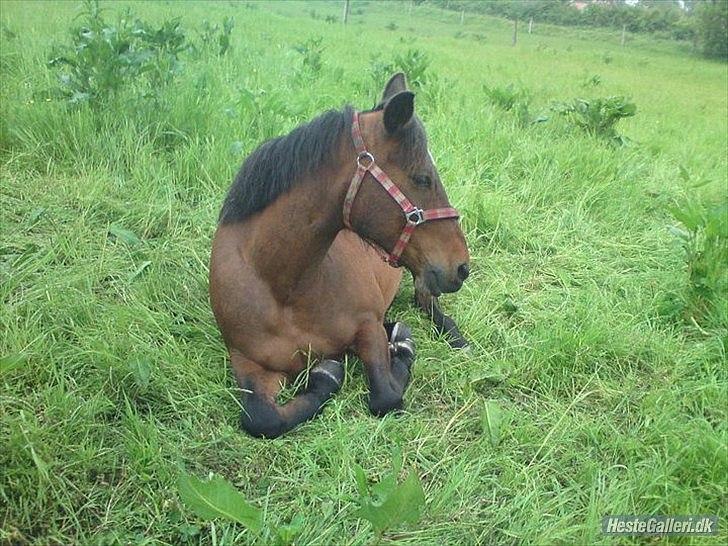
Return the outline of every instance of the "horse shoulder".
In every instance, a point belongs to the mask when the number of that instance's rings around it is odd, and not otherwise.
[[[338,235],[329,252],[332,259],[327,262],[330,268],[336,269],[335,274],[342,280],[335,286],[335,291],[339,292],[338,297],[344,298],[351,310],[361,312],[368,315],[373,313],[381,320],[391,304],[398,289],[402,275],[401,269],[392,268],[384,262],[375,249],[365,242],[355,233],[349,230],[342,230]]]

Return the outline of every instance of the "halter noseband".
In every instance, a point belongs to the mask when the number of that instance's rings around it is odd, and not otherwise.
[[[354,112],[352,124],[352,138],[357,154],[357,169],[352,179],[344,201],[343,212],[344,223],[347,228],[353,230],[351,223],[351,209],[366,174],[368,171],[395,201],[403,211],[406,221],[405,225],[392,251],[388,252],[375,246],[387,263],[394,267],[398,267],[399,260],[407,245],[416,226],[428,221],[459,217],[457,210],[451,207],[446,207],[424,210],[415,206],[411,202],[394,183],[384,171],[378,167],[372,154],[366,149],[361,132],[358,112]]]

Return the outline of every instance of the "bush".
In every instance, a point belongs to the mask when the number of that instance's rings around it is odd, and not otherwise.
[[[234,24],[234,19],[231,17],[225,17],[221,27],[218,23],[213,25],[206,20],[202,24],[202,30],[199,34],[203,49],[217,49],[216,53],[220,56],[225,55],[231,48],[230,38]]]
[[[495,87],[483,86],[483,89],[486,95],[493,104],[506,111],[510,111],[518,102],[529,102],[529,97],[525,91],[516,89],[513,84],[510,84],[505,87]]]
[[[379,86],[381,82],[385,82],[393,74],[400,71],[405,73],[408,83],[412,88],[417,89],[421,88],[435,80],[436,76],[429,71],[430,60],[427,54],[417,49],[408,49],[406,52],[396,55],[392,62],[382,62],[378,56],[372,56],[370,69],[373,81]]]
[[[696,19],[697,36],[701,51],[706,57],[728,60],[728,1],[724,0],[719,0],[711,2],[704,2],[697,8]]]
[[[295,46],[292,48],[302,56],[302,68],[308,75],[315,76],[320,72],[323,67],[323,52],[324,48],[322,44],[323,38],[320,37],[316,38],[311,38],[306,41]]]
[[[483,89],[490,102],[502,110],[514,113],[517,120],[523,127],[535,121],[545,121],[545,117],[533,121],[530,111],[531,96],[524,89],[516,89],[512,83],[504,87],[495,87],[483,86]]]
[[[49,66],[62,69],[59,78],[60,92],[72,105],[87,102],[94,104],[103,102],[126,87],[135,87],[145,96],[155,96],[158,91],[171,82],[181,69],[178,55],[187,49],[186,38],[177,20],[166,21],[157,29],[138,19],[131,23],[132,15],[128,12],[114,25],[103,20],[97,0],[86,0],[82,14],[85,25],[72,30],[72,45],[57,47],[55,54],[49,62]]]
[[[614,96],[605,98],[599,98],[588,100],[575,98],[571,103],[562,103],[554,105],[553,110],[560,114],[565,116],[573,123],[590,134],[608,139],[618,144],[625,144],[628,140],[616,132],[615,125],[620,119],[636,115],[636,105],[622,96]]]
[[[415,88],[420,88],[433,80],[434,76],[429,70],[430,60],[427,54],[417,49],[408,49],[405,53],[397,55],[394,60],[395,70],[391,71],[394,72],[400,70],[406,74],[408,83]]]
[[[699,321],[706,320],[710,325],[728,327],[728,310],[725,299],[728,289],[728,200],[716,205],[707,205],[694,198],[688,198],[681,203],[670,208],[673,217],[686,228],[671,227],[671,232],[679,238],[685,253],[689,282],[687,298],[689,315]]]

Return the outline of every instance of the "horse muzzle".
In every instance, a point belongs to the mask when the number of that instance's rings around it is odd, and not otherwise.
[[[449,272],[440,267],[434,266],[427,266],[423,271],[424,283],[433,296],[437,297],[444,293],[450,293],[457,292],[470,274],[469,263],[462,263]]]

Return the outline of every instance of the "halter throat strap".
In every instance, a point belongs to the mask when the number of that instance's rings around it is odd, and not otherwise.
[[[414,205],[394,183],[386,173],[377,165],[374,157],[367,149],[363,139],[359,122],[359,113],[354,111],[351,131],[353,143],[357,154],[356,162],[357,167],[348,189],[343,206],[343,217],[344,225],[349,229],[353,230],[351,222],[351,211],[356,197],[368,172],[385,190],[394,200],[402,210],[406,222],[391,252],[386,251],[377,246],[373,245],[387,263],[394,267],[398,267],[401,256],[410,240],[415,228],[422,223],[429,221],[459,217],[457,210],[451,207],[444,207],[424,210]]]

